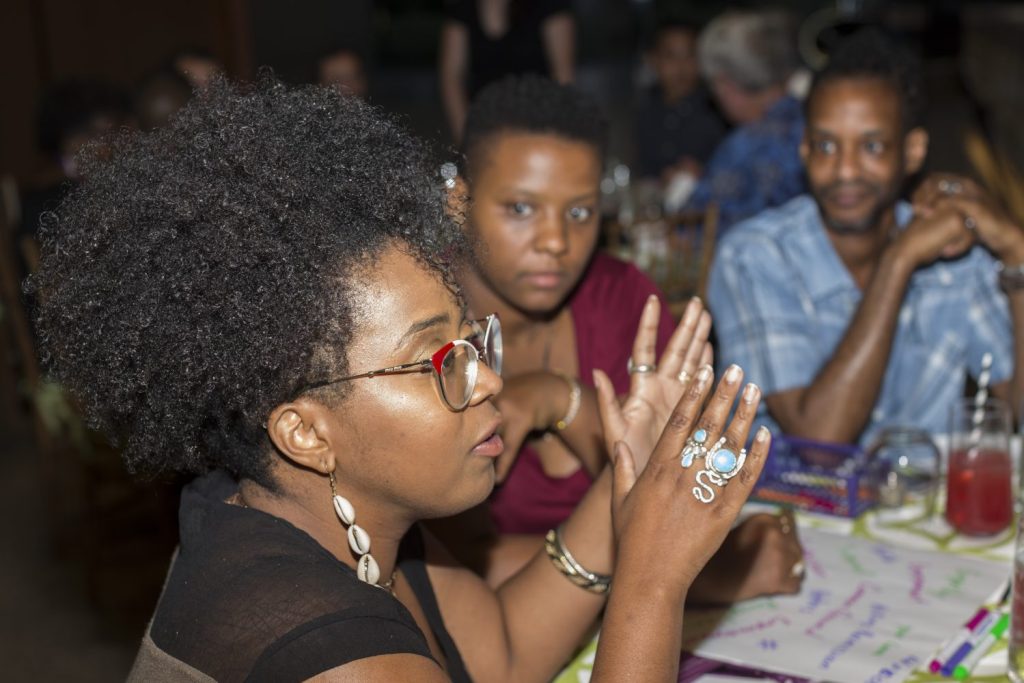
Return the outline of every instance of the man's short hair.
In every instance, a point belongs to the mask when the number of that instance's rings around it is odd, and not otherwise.
[[[808,114],[813,100],[824,85],[837,80],[858,79],[876,79],[886,83],[900,100],[902,127],[905,132],[922,125],[924,113],[924,101],[919,64],[914,55],[898,44],[880,29],[873,27],[865,27],[838,41],[831,53],[827,65],[815,76],[805,102],[805,109]]]
[[[789,14],[780,10],[731,11],[717,17],[709,23],[699,37],[698,50],[702,73],[707,78],[726,77],[747,91],[756,92],[772,86],[783,85],[801,64],[798,52],[795,23]]]

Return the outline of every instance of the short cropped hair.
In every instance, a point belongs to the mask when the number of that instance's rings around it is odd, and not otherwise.
[[[462,233],[445,209],[444,192],[435,157],[389,116],[362,101],[323,87],[289,88],[265,74],[257,84],[242,87],[219,80],[199,94],[164,128],[114,139],[111,160],[86,159],[84,180],[42,224],[42,267],[26,288],[41,300],[36,321],[43,359],[52,377],[81,400],[91,424],[123,440],[128,467],[151,475],[165,470],[198,473],[217,467],[274,489],[271,462],[276,455],[263,424],[274,407],[294,398],[308,384],[348,373],[347,351],[360,322],[355,293],[367,266],[393,245],[405,250],[454,289],[451,261],[461,252]],[[350,391],[343,382],[308,395],[333,406]]]
[[[698,54],[704,78],[726,77],[748,92],[757,92],[773,86],[783,85],[801,63],[798,52],[795,24],[789,14],[779,10],[731,11],[714,18],[702,32],[698,41]]]
[[[561,85],[548,78],[534,75],[508,76],[485,87],[474,100],[467,114],[462,143],[462,152],[467,178],[472,176],[473,160],[477,159],[483,143],[496,134],[508,132],[548,134],[591,145],[602,159],[607,142],[607,121],[599,105],[589,96],[570,85]]]
[[[924,114],[924,97],[918,61],[913,54],[899,45],[879,28],[865,27],[837,42],[830,54],[828,63],[814,78],[805,103],[805,109],[809,112],[814,99],[824,85],[833,81],[851,79],[876,79],[888,85],[899,99],[901,107],[902,127],[905,132],[922,125]]]

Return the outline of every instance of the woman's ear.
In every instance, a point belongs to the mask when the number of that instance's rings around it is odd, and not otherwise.
[[[276,406],[267,420],[267,433],[277,450],[296,465],[319,472],[327,473],[335,468],[334,450],[327,419],[328,411],[326,407],[314,402],[301,399]]]
[[[469,186],[463,175],[457,174],[452,181],[454,185],[448,189],[446,200],[446,212],[457,224],[461,226],[465,225],[470,203]]]

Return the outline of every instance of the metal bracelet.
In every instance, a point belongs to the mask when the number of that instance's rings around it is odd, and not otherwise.
[[[598,574],[588,571],[579,564],[565,546],[562,540],[561,527],[549,531],[545,537],[545,551],[555,567],[575,585],[597,594],[607,593],[610,588],[612,575]]]
[[[1024,288],[1024,264],[1008,267],[1004,266],[1001,262],[997,262],[998,282],[1001,288],[1009,291],[1018,290]]]
[[[570,391],[569,400],[569,405],[564,416],[554,424],[558,431],[565,430],[574,421],[578,414],[581,406],[581,401],[582,389],[579,381],[575,378],[563,373],[556,373],[568,383]]]

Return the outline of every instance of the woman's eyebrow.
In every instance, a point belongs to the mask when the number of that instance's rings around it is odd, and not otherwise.
[[[450,324],[452,317],[446,312],[413,323],[406,331],[399,340],[394,351],[399,351],[410,337],[418,333],[436,326]]]

